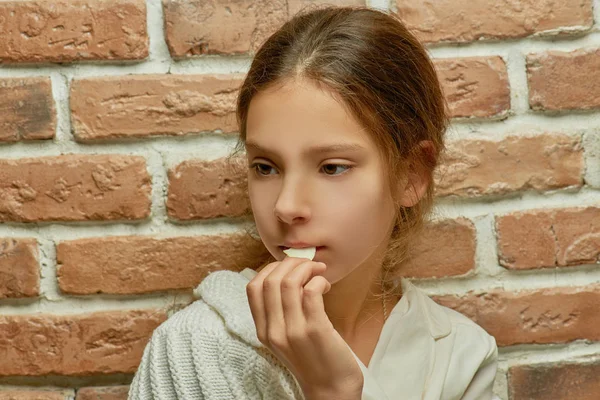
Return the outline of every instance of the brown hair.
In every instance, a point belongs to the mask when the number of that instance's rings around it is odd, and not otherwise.
[[[446,105],[434,67],[423,46],[394,15],[362,6],[351,7],[316,6],[303,9],[268,38],[257,51],[239,92],[237,103],[237,118],[240,134],[238,143],[229,159],[245,148],[247,118],[250,101],[259,92],[297,78],[303,78],[325,87],[337,95],[350,113],[366,128],[378,145],[387,167],[387,176],[390,188],[396,188],[398,179],[406,176],[407,171],[418,169],[427,174],[430,183],[425,194],[417,204],[407,208],[399,205],[395,196],[397,217],[382,267],[382,283],[385,291],[392,291],[401,266],[408,258],[411,245],[422,229],[427,215],[432,209],[434,192],[433,173],[444,146],[443,137],[448,123]],[[433,151],[426,151],[417,144],[424,140],[432,141]],[[253,220],[252,209],[244,216]],[[259,235],[247,231],[256,241]],[[277,261],[269,254],[270,258],[262,262]]]

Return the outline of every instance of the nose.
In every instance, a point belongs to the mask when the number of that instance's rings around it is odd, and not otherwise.
[[[278,220],[287,224],[302,222],[304,222],[310,219],[310,208],[308,201],[309,192],[306,187],[303,186],[299,180],[294,181],[289,179],[283,183],[282,188],[274,208],[274,214]]]

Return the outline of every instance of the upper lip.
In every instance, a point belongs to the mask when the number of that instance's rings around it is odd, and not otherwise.
[[[314,245],[313,245],[302,242],[285,242],[283,245],[283,247],[294,248],[300,248],[319,247]]]

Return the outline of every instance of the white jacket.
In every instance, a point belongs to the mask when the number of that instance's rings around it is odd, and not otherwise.
[[[257,274],[254,270],[246,269],[240,273],[224,270],[209,274],[196,289],[195,294],[201,298],[175,314],[157,328],[144,351],[141,363],[130,387],[129,398],[134,400],[203,399],[268,399],[304,399],[296,380],[286,367],[258,340],[246,293],[246,284]],[[393,309],[385,323],[368,368],[353,354],[364,375],[363,400],[460,400],[488,400],[493,398],[492,389],[497,367],[497,348],[494,338],[462,314],[437,304],[406,279],[402,279],[403,296]]]

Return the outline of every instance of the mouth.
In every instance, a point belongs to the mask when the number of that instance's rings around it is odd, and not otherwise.
[[[286,250],[290,248],[291,247],[283,246],[277,246],[282,250]],[[324,246],[316,246],[316,250],[319,251],[317,250],[323,249],[326,247]],[[298,247],[296,248],[300,248],[302,247]]]

